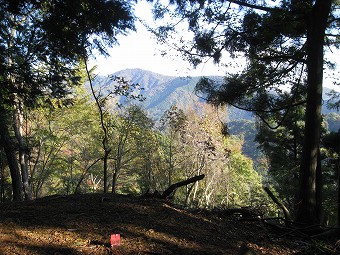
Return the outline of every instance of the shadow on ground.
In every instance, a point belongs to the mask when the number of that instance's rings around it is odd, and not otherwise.
[[[232,217],[222,218],[182,210],[163,200],[151,199],[144,199],[136,197],[119,195],[88,194],[84,195],[60,196],[53,196],[26,202],[0,204],[0,254],[8,255],[15,254],[35,254],[39,255],[50,254],[68,254],[72,255],[85,254],[97,255],[102,254],[202,254],[236,254],[243,243],[267,252],[266,254],[294,254],[295,251],[291,244],[291,240],[286,240],[274,243],[268,239],[268,232],[257,222],[241,222]],[[119,233],[121,237],[121,245],[112,249],[110,245],[110,236],[114,233]]]

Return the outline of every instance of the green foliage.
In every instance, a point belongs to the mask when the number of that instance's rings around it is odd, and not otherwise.
[[[143,101],[144,99],[141,93],[137,93],[141,91],[139,84],[132,83],[124,78],[116,76],[110,78],[115,82],[112,88],[106,88],[106,84],[100,84],[99,88],[95,90],[95,84],[93,83],[92,70],[89,70],[85,59],[85,67],[88,80],[92,94],[95,100],[99,115],[99,122],[101,127],[101,131],[103,156],[103,179],[104,193],[107,193],[109,188],[108,177],[109,158],[114,150],[114,165],[112,173],[112,192],[117,193],[117,183],[118,177],[124,164],[122,159],[126,151],[125,148],[126,143],[131,134],[129,129],[136,119],[134,118],[137,112],[142,113],[142,111],[137,107],[131,107],[126,111],[131,114],[131,117],[126,118],[121,115],[120,117],[120,121],[116,122],[112,113],[115,110],[117,110],[122,107],[122,104],[129,104],[131,100],[136,100]],[[116,138],[118,140],[117,145],[113,145],[109,141]],[[140,90],[135,92],[136,88]]]
[[[46,1],[43,5],[43,9],[45,14],[42,26],[47,33],[48,37],[52,49],[56,49],[70,59],[75,54],[82,56],[84,53],[84,48],[95,48],[102,52],[105,52],[105,44],[117,43],[116,35],[120,33],[124,33],[125,31],[133,28],[133,24],[134,18],[131,12],[132,7],[130,2],[119,0],[111,1],[78,0],[76,1],[69,0],[65,1]],[[92,39],[88,39],[89,35],[91,35]]]
[[[67,107],[58,108],[40,107],[28,113],[29,127],[27,136],[30,140],[30,181],[33,190],[36,197],[58,193],[69,194],[75,192],[79,181],[88,177],[90,171],[89,166],[101,156],[98,153],[99,147],[98,136],[99,126],[95,124],[97,117],[92,110],[93,104],[88,102],[89,98],[84,96],[84,94],[79,94],[73,100],[73,104]],[[97,174],[94,166],[91,170],[92,174]],[[85,186],[79,189],[88,190]]]
[[[99,117],[93,109],[94,105],[87,96],[81,91],[73,100],[73,104],[67,107],[55,108],[42,107],[29,113],[29,119],[31,147],[30,157],[31,161],[30,177],[35,196],[38,197],[56,193],[67,194],[78,192],[96,192],[101,191],[102,177],[102,168],[100,163],[102,159],[101,150],[101,141]],[[146,152],[142,149],[148,148],[148,138],[152,124],[151,120],[147,117],[143,110],[137,106],[133,105],[123,108],[117,108],[115,113],[108,113],[108,117],[110,128],[109,145],[113,151],[109,162],[110,176],[112,180],[115,171],[119,172],[119,179],[117,187],[117,191],[121,193],[131,193],[140,194],[139,178],[144,166],[143,160],[147,158]],[[148,153],[152,152],[150,147]]]
[[[112,154],[113,158],[113,176],[112,189],[120,192],[139,193],[141,192],[141,187],[138,187],[138,183],[137,181],[145,164],[143,161],[146,159],[146,153],[148,153],[148,141],[151,130],[153,126],[153,122],[147,115],[143,109],[136,105],[128,105],[128,106],[120,110],[115,119],[114,135],[112,138],[110,145],[113,150]],[[119,184],[121,180],[123,184]],[[119,175],[119,181],[117,180]]]
[[[262,184],[262,179],[260,175],[253,169],[253,162],[239,152],[230,155],[230,172],[231,176],[228,177],[232,180],[231,191],[233,195],[233,203],[244,205],[260,206],[262,202],[264,206],[265,203],[266,199],[269,205],[268,201],[263,193]],[[239,201],[236,200],[236,196],[237,197]]]
[[[299,165],[301,160],[301,156],[303,140],[304,116],[303,107],[300,107],[289,110],[283,120],[272,119],[271,124],[275,126],[275,121],[281,121],[281,126],[275,129],[271,129],[264,124],[258,123],[259,129],[255,140],[260,143],[260,147],[269,159],[269,175],[273,178],[275,187],[280,197],[286,204],[289,209],[293,212],[296,199],[295,195],[297,194],[299,170]],[[285,185],[290,182],[293,185]],[[276,118],[281,118],[278,114]]]
[[[115,173],[119,173],[115,183],[110,183],[111,188],[116,184],[116,192],[127,194],[142,194],[148,191],[152,192],[156,190],[161,192],[169,187],[169,175],[171,167],[171,183],[177,182],[204,173],[205,179],[197,183],[178,189],[174,196],[176,202],[191,207],[242,206],[250,205],[254,206],[267,204],[267,199],[261,188],[262,184],[261,177],[254,171],[251,160],[241,154],[242,139],[223,136],[221,132],[223,128],[220,118],[212,107],[198,103],[195,107],[185,111],[173,105],[164,115],[162,130],[154,130],[153,123],[139,106],[133,105],[127,105],[123,107],[114,108],[107,112],[107,124],[110,128],[108,144],[112,150],[108,161],[109,179],[113,180]],[[35,198],[56,193],[63,194],[68,194],[76,192],[95,192],[102,191],[102,165],[100,124],[98,114],[93,110],[94,104],[83,91],[79,89],[72,99],[72,103],[66,106],[58,103],[54,100],[45,105],[28,112],[26,136],[29,142],[30,168],[29,175],[32,188]],[[194,112],[196,107],[201,109],[201,115]],[[58,107],[49,107],[53,104]]]

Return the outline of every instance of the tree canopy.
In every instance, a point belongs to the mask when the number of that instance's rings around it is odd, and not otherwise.
[[[15,2],[2,0],[1,4],[0,61],[2,97],[1,101],[10,98],[11,93],[16,93],[27,100],[33,100],[35,96],[47,93],[58,98],[67,92],[67,87],[77,76],[74,72],[80,59],[88,56],[91,50],[96,49],[105,54],[105,46],[117,43],[116,35],[133,28],[134,17],[131,11],[131,5],[125,1],[95,1],[91,0],[63,1],[19,1]]]

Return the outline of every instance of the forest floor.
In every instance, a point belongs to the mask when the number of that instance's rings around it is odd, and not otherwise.
[[[333,254],[336,246],[328,246],[307,240],[302,237],[278,234],[277,231],[259,221],[243,221],[234,216],[219,217],[215,214],[201,211],[192,212],[182,209],[164,200],[119,195],[88,194],[84,195],[60,196],[52,196],[30,201],[15,203],[0,203],[0,255],[48,255],[63,255],[146,254],[193,254],[197,255],[216,254],[226,254],[237,255],[242,248],[248,247],[252,252],[243,254]],[[120,234],[121,238],[119,246],[110,247],[110,234]],[[325,253],[321,253],[321,247]]]

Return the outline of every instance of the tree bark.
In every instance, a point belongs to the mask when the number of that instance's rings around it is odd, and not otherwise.
[[[6,156],[8,167],[9,167],[12,181],[12,185],[13,199],[15,201],[21,201],[23,200],[22,191],[22,183],[21,178],[20,171],[17,158],[16,153],[15,147],[9,133],[8,127],[5,114],[2,112],[0,112],[0,133],[1,143],[4,149]]]
[[[320,205],[318,205],[319,201],[317,197],[321,189],[320,184],[317,179],[317,172],[319,145],[320,141],[321,118],[323,67],[323,49],[325,32],[327,25],[327,21],[331,8],[331,0],[317,0],[312,9],[308,15],[307,30],[307,88],[307,99],[305,121],[304,143],[300,171],[299,198],[298,204],[297,221],[310,225],[319,223],[320,219],[319,211]]]

